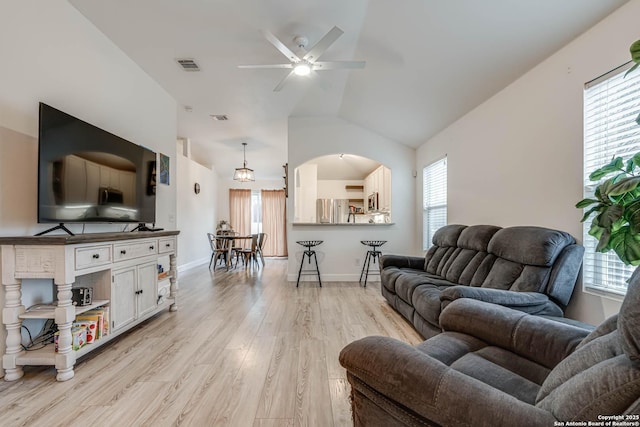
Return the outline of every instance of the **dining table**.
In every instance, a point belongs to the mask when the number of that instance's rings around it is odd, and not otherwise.
[[[228,240],[227,247],[227,267],[231,263],[232,257],[232,253],[235,240],[252,240],[254,236],[250,235],[235,235],[226,233],[224,234],[216,234],[216,239]]]

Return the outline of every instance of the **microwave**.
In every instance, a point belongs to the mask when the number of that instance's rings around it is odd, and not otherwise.
[[[376,211],[379,209],[378,200],[378,192],[374,192],[368,196],[368,202],[367,207],[368,205],[368,211]]]

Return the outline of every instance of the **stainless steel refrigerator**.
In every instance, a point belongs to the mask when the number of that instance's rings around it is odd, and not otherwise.
[[[317,199],[316,208],[316,223],[348,223],[350,209],[349,208],[349,199]]]

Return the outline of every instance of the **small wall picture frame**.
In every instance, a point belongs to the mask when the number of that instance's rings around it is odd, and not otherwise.
[[[194,185],[194,192],[196,195],[200,193],[201,190],[200,185],[200,184],[196,182]]]
[[[160,153],[159,181],[161,184],[170,185],[170,158],[164,154]]]

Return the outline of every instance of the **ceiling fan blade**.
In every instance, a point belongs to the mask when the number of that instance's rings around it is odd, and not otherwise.
[[[278,84],[274,89],[273,91],[275,92],[279,92],[282,88],[288,79],[294,74],[294,70],[293,70],[285,76]]]
[[[361,69],[365,67],[366,61],[322,61],[320,62],[315,62],[312,66],[314,71],[318,71],[340,69]]]
[[[236,67],[243,69],[289,69],[293,68],[293,64],[263,64],[261,65],[239,65]]]
[[[334,26],[327,34],[306,53],[302,59],[307,61],[314,62],[325,52],[327,48],[337,40],[343,33],[341,29],[336,26]]]
[[[265,38],[271,43],[284,55],[291,61],[295,62],[299,62],[300,58],[285,45],[274,35],[268,31],[264,30],[263,29],[262,33]]]

